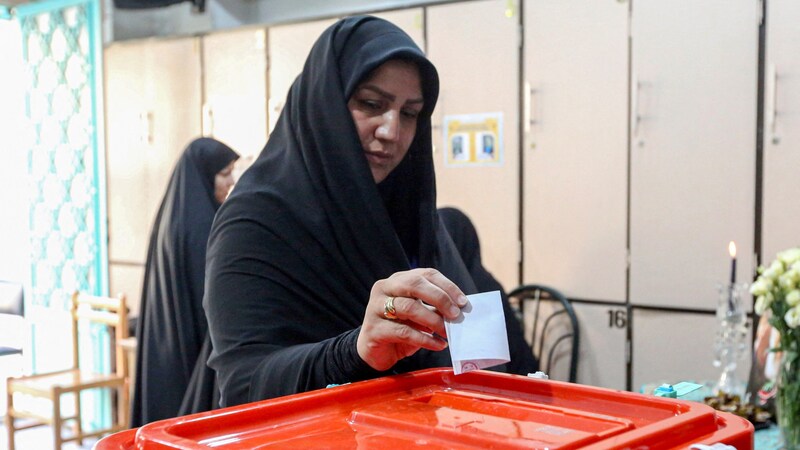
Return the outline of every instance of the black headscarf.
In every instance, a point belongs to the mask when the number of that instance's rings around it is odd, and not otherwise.
[[[506,293],[502,286],[482,264],[479,238],[476,229],[468,216],[458,209],[450,207],[438,208],[438,213],[443,225],[447,230],[455,245],[478,290],[484,292],[497,290],[501,292],[507,331],[511,361],[502,369],[510,373],[525,374],[539,370],[539,363],[533,354],[529,344],[525,341],[522,326],[507,300]]]
[[[186,388],[194,369],[202,345],[207,336],[207,323],[202,306],[206,246],[213,218],[220,205],[214,195],[214,176],[239,157],[237,153],[221,142],[208,138],[195,139],[184,151],[173,171],[151,232],[137,330],[137,358],[135,387],[133,396],[131,420],[134,427],[158,420],[177,416]]]
[[[356,353],[356,340],[373,283],[415,265],[437,268],[468,294],[476,290],[449,238],[439,226],[436,212],[430,117],[439,91],[436,71],[409,36],[388,21],[364,16],[343,19],[326,30],[314,45],[303,70],[290,89],[284,110],[263,152],[243,176],[216,217],[209,242],[205,304],[213,350],[209,363],[218,373],[223,407],[382,375],[365,364]],[[346,101],[361,81],[380,65],[393,59],[409,60],[419,67],[425,105],[418,118],[415,137],[403,162],[379,185],[375,184]],[[451,365],[448,352],[420,351],[396,364],[391,372],[403,372],[420,368]]]

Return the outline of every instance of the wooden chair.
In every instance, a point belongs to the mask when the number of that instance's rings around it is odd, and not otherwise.
[[[565,361],[568,368],[565,381],[576,382],[579,355],[580,333],[577,317],[569,300],[559,291],[551,287],[535,284],[520,285],[508,293],[509,301],[517,306],[524,331],[526,323],[531,323],[530,343],[543,371],[553,378],[552,370],[561,366],[560,362]]]
[[[6,425],[8,433],[9,450],[15,450],[14,431],[45,425],[51,426],[54,434],[55,449],[60,449],[65,442],[77,441],[82,445],[84,439],[128,429],[129,392],[128,387],[128,364],[124,353],[119,347],[119,343],[128,336],[128,323],[126,299],[124,294],[115,297],[101,297],[75,292],[72,296],[71,308],[72,330],[73,364],[70,369],[7,379],[8,410],[6,417]],[[113,330],[111,356],[116,362],[116,370],[109,374],[98,373],[79,367],[79,330],[89,331],[90,323],[106,325]],[[117,412],[109,428],[87,432],[82,429],[80,394],[84,391],[98,388],[115,389],[117,397]],[[74,415],[62,416],[62,398],[66,393],[74,397]],[[31,408],[31,403],[49,403],[53,409],[49,413]],[[72,435],[64,436],[62,428],[71,423]],[[28,419],[21,426],[17,426],[16,419]]]

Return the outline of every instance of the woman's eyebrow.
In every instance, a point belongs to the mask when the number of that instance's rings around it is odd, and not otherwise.
[[[387,92],[380,88],[373,85],[367,84],[362,86],[361,85],[361,89],[366,89],[374,92],[390,101],[396,100],[396,96]],[[407,100],[406,103],[423,103],[425,98],[419,97],[421,98]]]

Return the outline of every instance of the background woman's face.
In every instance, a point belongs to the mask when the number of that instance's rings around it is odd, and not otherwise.
[[[405,156],[415,136],[418,116],[423,107],[423,99],[419,71],[416,65],[410,62],[399,60],[390,60],[380,66],[364,81],[358,86],[347,103],[358,131],[359,137],[375,182],[380,183],[398,166]]]
[[[214,183],[215,191],[214,195],[218,203],[222,204],[228,195],[235,182],[233,175],[235,160],[215,175]]]

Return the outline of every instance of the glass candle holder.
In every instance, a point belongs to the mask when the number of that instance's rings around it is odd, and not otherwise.
[[[739,360],[743,360],[748,353],[747,336],[747,315],[742,304],[743,295],[749,295],[746,283],[726,283],[718,286],[718,299],[716,315],[717,328],[714,345],[714,366],[721,368],[720,375],[714,387],[714,394],[725,393],[743,397],[745,390],[745,382],[737,378],[736,371]]]

